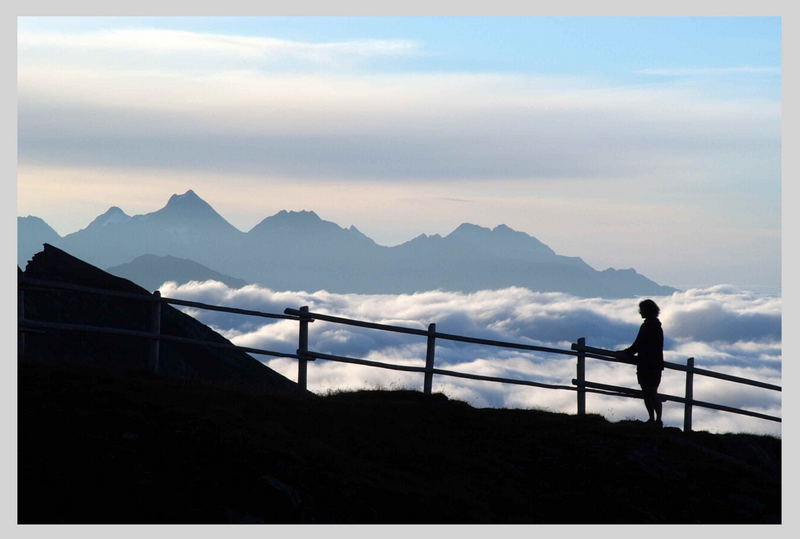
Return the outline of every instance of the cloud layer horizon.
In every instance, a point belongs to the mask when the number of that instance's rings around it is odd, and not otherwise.
[[[636,299],[579,298],[561,293],[541,293],[518,287],[469,293],[433,291],[396,295],[337,294],[325,291],[276,291],[255,285],[234,289],[215,281],[182,283],[166,282],[160,289],[163,296],[282,314],[284,308],[306,306],[313,312],[422,329],[434,321],[439,332],[565,349],[584,336],[588,345],[612,350],[626,348],[634,339],[640,323]],[[781,385],[781,297],[754,294],[727,284],[712,287],[692,289],[653,299],[659,304],[665,335],[665,360],[681,364],[693,356],[697,367]],[[436,367],[463,372],[569,386],[575,374],[575,359],[570,356],[487,347],[438,339],[436,350]],[[394,364],[425,366],[425,338],[316,321],[309,328],[309,348],[315,351]],[[433,390],[477,407],[534,408],[575,414],[575,392],[434,376]],[[271,321],[259,318],[188,308],[184,311],[214,328],[237,345],[293,353],[297,347],[297,323],[289,320]],[[309,364],[308,388],[316,393],[373,388],[422,390],[423,375],[319,360]],[[781,416],[781,393],[695,375],[694,399]],[[747,432],[780,436],[781,423],[694,407],[693,429],[714,432]],[[587,412],[601,414],[611,421],[647,418],[640,400],[588,394]],[[634,366],[587,359],[586,380],[638,389]],[[681,397],[684,393],[685,374],[665,369],[660,392]],[[294,381],[297,377],[296,360],[257,355],[257,359]],[[665,425],[683,427],[683,405],[665,403]]]

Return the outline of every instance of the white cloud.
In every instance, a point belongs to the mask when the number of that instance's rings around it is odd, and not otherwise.
[[[539,293],[520,288],[471,293],[431,292],[399,295],[336,294],[328,292],[278,292],[254,286],[233,290],[217,282],[183,284],[167,283],[160,289],[164,296],[280,313],[287,307],[309,306],[310,311],[422,329],[434,321],[441,332],[567,349],[580,337],[586,337],[588,345],[617,350],[631,344],[638,329],[637,300],[581,299],[558,293]],[[713,287],[705,289],[694,289],[655,299],[661,308],[666,339],[665,356],[668,361],[683,364],[689,356],[695,357],[697,367],[781,385],[781,337],[780,333],[781,299],[759,296],[730,287]],[[487,347],[438,339],[436,351],[436,367],[450,370],[569,386],[575,375],[575,360],[570,356]],[[389,363],[425,366],[425,337],[378,331],[317,321],[310,325],[310,347],[316,351]],[[501,407],[532,407],[575,413],[575,393],[569,392],[436,376],[433,389],[476,406]],[[309,366],[309,388],[316,392],[373,387],[421,389],[423,375],[318,360]],[[297,324],[292,321],[269,322],[209,311],[192,313],[240,345],[292,353],[297,347]],[[781,416],[781,393],[695,375],[695,398]],[[715,413],[695,415],[694,428],[718,432],[740,430],[780,434],[780,424]],[[590,395],[588,409],[612,419],[641,418],[646,414],[639,400]],[[637,388],[634,367],[589,359],[587,363],[587,380]],[[664,393],[683,396],[685,380],[682,372],[665,370],[661,388]],[[295,379],[297,366],[293,360],[257,357],[291,379]],[[666,403],[667,424],[682,426],[683,405]],[[719,328],[735,320],[735,331],[724,331]],[[692,324],[701,324],[706,329],[691,331]]]
[[[418,52],[419,45],[414,41],[369,39],[332,42],[307,42],[273,38],[201,33],[166,29],[142,28],[130,28],[78,33],[39,32],[23,31],[18,34],[18,51],[25,56],[58,51],[61,57],[66,53],[91,54],[89,58],[100,64],[113,53],[137,56],[151,66],[163,66],[176,56],[185,61],[187,54],[194,63],[183,67],[218,67],[215,63],[208,63],[222,58],[232,61],[238,60],[263,62],[256,65],[286,60],[328,64],[344,59],[405,55]]]

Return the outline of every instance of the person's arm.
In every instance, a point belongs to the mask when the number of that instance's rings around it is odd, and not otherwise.
[[[625,349],[616,353],[617,358],[622,359],[630,359],[640,350],[643,338],[644,324],[643,324],[638,331],[637,336],[632,345]]]

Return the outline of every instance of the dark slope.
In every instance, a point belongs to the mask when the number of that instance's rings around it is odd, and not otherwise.
[[[297,391],[297,385],[245,353],[198,345],[161,342],[159,373],[214,383],[239,385],[262,391]],[[151,303],[123,298],[113,298],[80,292],[30,290],[25,292],[25,318],[34,320],[102,326],[150,332]],[[149,360],[150,342],[140,338],[64,331],[44,334],[31,334],[26,337],[25,359],[31,361],[84,364],[136,371],[150,369]],[[25,277],[146,295],[148,291],[129,281],[112,275],[80,260],[57,248],[45,244],[45,249],[33,257],[23,273]],[[228,340],[193,318],[168,305],[162,305],[161,333],[230,344]]]
[[[734,434],[683,433],[677,429],[652,430],[637,422],[610,423],[598,416],[582,417],[529,410],[475,409],[463,403],[407,391],[346,393],[312,399],[252,393],[142,374],[125,376],[97,369],[22,365],[20,371],[20,426],[19,507],[21,523],[540,523],[779,523],[781,519],[781,441],[772,437]]]
[[[155,290],[166,281],[174,281],[180,284],[192,281],[200,281],[213,280],[221,282],[232,288],[240,288],[247,284],[244,280],[222,274],[191,260],[170,256],[160,256],[148,254],[137,257],[129,263],[107,268],[108,273],[128,279],[140,285],[149,290]]]

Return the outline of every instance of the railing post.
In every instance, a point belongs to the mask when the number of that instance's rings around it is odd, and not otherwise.
[[[687,358],[686,373],[685,400],[684,419],[684,433],[692,431],[692,409],[693,389],[694,357]]]
[[[24,296],[24,291],[22,288],[18,288],[18,324],[25,319]],[[25,344],[26,336],[24,331],[18,331],[18,356],[19,360],[22,360],[24,355],[25,349]]]
[[[577,387],[577,415],[585,415],[586,409],[586,394],[584,382],[585,382],[585,360],[586,356],[585,347],[585,337],[578,338],[577,349]]]
[[[297,356],[298,354],[298,374],[297,383],[300,387],[303,390],[307,389],[307,357],[306,357],[308,350],[308,317],[301,313],[299,323],[299,334]],[[306,305],[298,309],[303,313],[307,313],[309,309]]]
[[[432,385],[433,371],[435,356],[435,340],[436,324],[431,322],[428,327],[426,361],[424,381],[424,394],[430,395],[432,390]]]
[[[162,304],[160,291],[158,289],[152,293],[156,300],[152,302],[151,319],[151,331],[155,337],[152,342],[151,349],[151,363],[154,374],[159,371],[160,352],[161,318]]]

